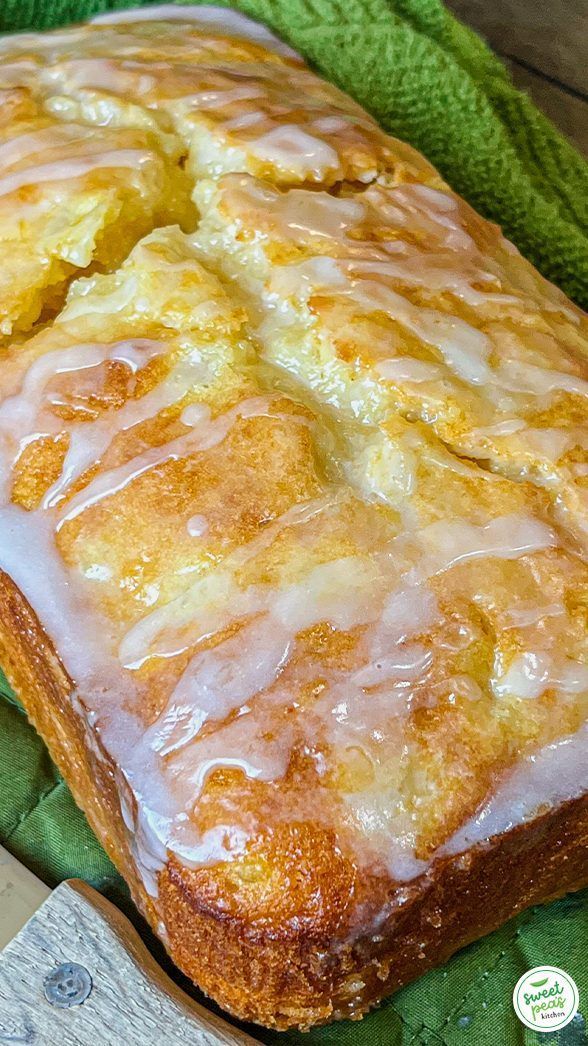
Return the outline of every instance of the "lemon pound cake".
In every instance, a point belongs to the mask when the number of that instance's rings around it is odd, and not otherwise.
[[[424,158],[383,133],[365,112],[317,76],[264,28],[227,9],[170,7],[137,11],[55,33],[14,36],[1,41],[3,108],[0,149],[1,353],[0,390],[0,661],[93,828],[130,887],[136,903],[179,967],[231,1014],[281,1030],[362,1015],[385,996],[525,907],[586,885],[588,831],[588,568],[586,560],[588,337],[585,317],[444,184]]]

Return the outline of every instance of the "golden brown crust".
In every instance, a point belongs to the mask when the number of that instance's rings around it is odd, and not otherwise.
[[[207,868],[193,873],[172,858],[159,876],[159,900],[167,935],[166,945],[177,966],[234,1016],[280,1029],[308,1026],[333,1019],[360,1016],[391,992],[449,958],[459,948],[493,930],[526,906],[550,900],[588,884],[588,796],[567,802],[458,856],[438,859],[426,874],[402,887],[378,877],[359,877],[327,832],[308,824],[289,826],[285,838],[278,840],[285,895],[297,918],[264,926],[226,910],[226,899]],[[0,658],[33,723],[45,740],[53,758],[107,852],[128,883],[137,906],[160,935],[159,918],[130,853],[111,764],[105,754],[98,758],[83,736],[82,719],[73,712],[69,679],[28,604],[7,575],[0,572]],[[356,921],[371,927],[369,934],[356,932]],[[378,911],[385,913],[376,929],[372,916]]]

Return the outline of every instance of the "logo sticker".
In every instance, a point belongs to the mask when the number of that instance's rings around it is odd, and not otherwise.
[[[550,1032],[564,1027],[572,1021],[578,1010],[579,1004],[579,995],[577,986],[572,978],[563,970],[550,966],[541,966],[532,969],[523,975],[517,983],[513,993],[513,1006],[518,1017],[525,1026],[539,1032]]]

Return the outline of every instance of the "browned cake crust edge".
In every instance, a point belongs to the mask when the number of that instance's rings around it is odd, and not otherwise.
[[[369,885],[386,914],[376,933],[372,921],[369,934],[341,935],[340,908],[355,904],[355,920],[365,883],[350,891],[348,876],[331,872],[332,851],[322,852],[317,838],[301,839],[302,849],[312,847],[312,853],[297,854],[321,883],[321,876],[329,875],[330,898],[313,927],[301,919],[302,930],[265,931],[214,906],[195,874],[172,860],[160,874],[157,908],[145,888],[129,849],[111,763],[85,740],[85,725],[71,702],[71,683],[31,608],[9,577],[0,571],[0,659],[34,726],[44,739],[53,758],[109,856],[128,883],[137,906],[160,936],[163,915],[169,953],[179,968],[234,1016],[276,1028],[305,1027],[334,1018],[358,1017],[391,992],[443,961],[463,946],[498,927],[528,905],[550,900],[588,884],[588,795],[571,801],[458,856],[437,860],[426,875],[403,886],[379,880]],[[282,872],[295,884],[294,865]]]

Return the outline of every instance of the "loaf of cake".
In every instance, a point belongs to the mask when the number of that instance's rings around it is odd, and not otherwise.
[[[386,995],[521,910],[588,883],[588,621],[586,412],[588,327],[584,315],[447,186],[418,152],[386,135],[368,115],[264,28],[227,9],[154,7],[51,33],[7,37],[0,41],[0,356],[0,662],[101,842],[130,886],[135,901],[179,968],[231,1014],[281,1030],[361,1015]]]

